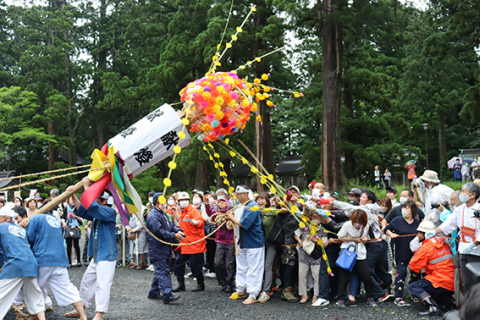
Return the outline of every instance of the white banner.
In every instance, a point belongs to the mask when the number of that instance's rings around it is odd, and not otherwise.
[[[184,147],[190,144],[191,139],[186,128],[184,132],[187,138],[183,139],[179,139],[178,134],[183,128],[183,124],[173,108],[169,104],[164,104],[110,140],[109,142],[117,148],[125,162],[126,173],[135,176],[171,155],[174,153],[173,149],[180,141],[180,147]]]
[[[32,199],[34,199],[34,196],[37,191],[37,189],[31,189],[29,194],[29,198]]]
[[[21,198],[21,191],[14,191],[14,197],[17,197]]]

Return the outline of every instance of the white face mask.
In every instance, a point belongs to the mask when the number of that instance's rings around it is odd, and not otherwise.
[[[402,205],[409,200],[408,199],[407,197],[400,197],[399,200],[400,204],[402,204]]]
[[[320,197],[320,190],[318,189],[313,189],[312,192],[312,196],[316,197]]]
[[[153,203],[153,197],[149,198],[148,197],[148,201],[151,203]]]
[[[51,195],[51,199],[53,200],[57,197],[56,196]]]
[[[172,206],[176,203],[175,202],[174,200],[168,200],[168,205]]]
[[[181,200],[179,203],[181,208],[187,208],[189,204],[189,201],[187,200]]]
[[[214,199],[213,198],[209,198],[208,202],[211,204],[215,203],[214,202]]]
[[[407,209],[402,209],[402,216],[405,217],[410,217],[411,215],[411,210]]]
[[[466,203],[468,202],[470,198],[469,197],[470,193],[468,194],[460,194],[458,198],[461,203]]]
[[[331,197],[331,194],[327,192],[326,191],[323,195],[323,198],[327,199]]]
[[[194,198],[193,201],[192,201],[195,206],[199,205],[200,203],[201,205],[201,199],[197,198]]]
[[[0,199],[3,200],[6,198],[4,196],[0,196]]]
[[[42,205],[42,203],[37,203],[37,208],[40,208]]]
[[[66,209],[68,205],[68,203],[63,203],[63,205]]]
[[[15,206],[21,206],[21,203],[19,202],[15,202]]]

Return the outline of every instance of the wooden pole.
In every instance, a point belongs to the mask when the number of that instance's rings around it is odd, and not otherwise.
[[[42,214],[50,211],[56,207],[57,206],[63,203],[66,199],[70,198],[73,194],[82,190],[83,186],[83,182],[81,181],[79,182],[73,186],[73,190],[71,191],[67,191],[63,193],[54,199],[46,205],[40,208],[35,214]]]
[[[126,264],[125,253],[126,255],[125,245],[126,241],[125,240],[125,228],[126,227],[122,226],[122,264],[124,268]]]

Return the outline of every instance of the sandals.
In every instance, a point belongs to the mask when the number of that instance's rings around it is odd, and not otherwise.
[[[257,300],[251,296],[250,296],[243,302],[241,302],[245,305],[249,305],[253,304],[257,302]]]
[[[247,298],[247,295],[244,293],[234,292],[230,297],[229,299],[234,300],[239,299],[243,299]]]
[[[65,314],[65,317],[70,318],[80,318],[80,316],[75,309],[74,311],[72,311],[68,313]]]

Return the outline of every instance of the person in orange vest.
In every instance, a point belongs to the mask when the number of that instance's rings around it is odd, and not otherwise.
[[[443,237],[433,237],[427,240],[424,234],[435,229],[435,225],[429,221],[423,221],[417,229],[418,233],[418,237],[422,244],[411,260],[409,266],[412,272],[420,273],[423,268],[427,275],[422,279],[414,282],[410,284],[409,289],[412,296],[421,300],[421,301],[430,308],[425,312],[420,312],[419,316],[441,316],[442,314],[437,301],[443,302],[454,294],[454,276],[455,268],[450,258],[453,257],[450,247]]]
[[[204,254],[206,251],[206,242],[204,238],[202,241],[189,245],[179,247],[180,254],[177,255],[174,265],[174,271],[179,285],[171,291],[173,292],[186,291],[185,282],[185,264],[188,260],[193,277],[197,278],[197,286],[191,291],[196,292],[205,290],[204,277],[202,271],[204,263]],[[184,239],[179,243],[192,243],[205,237],[204,226],[204,221],[200,212],[190,204],[190,195],[186,192],[180,192],[178,195],[178,201],[180,208],[178,211],[180,222],[179,228],[182,229],[185,235]]]

